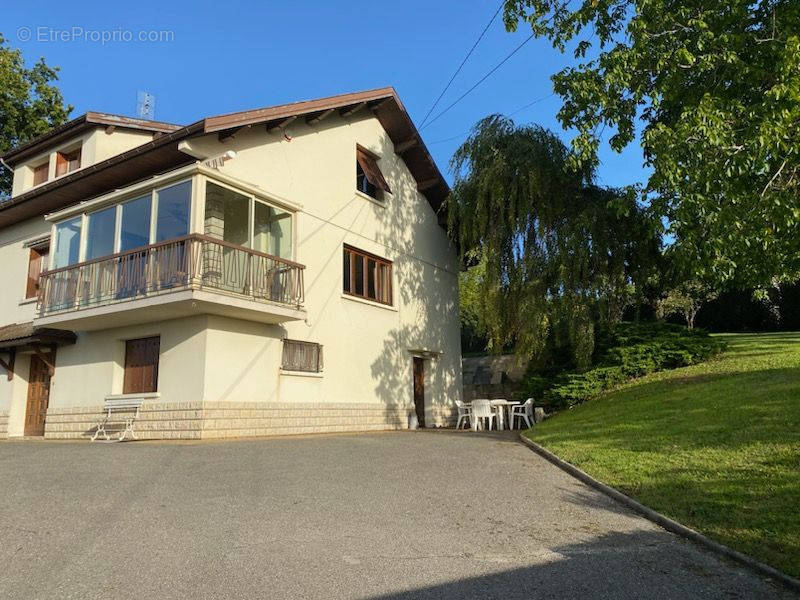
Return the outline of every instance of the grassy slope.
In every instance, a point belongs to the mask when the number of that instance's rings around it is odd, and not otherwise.
[[[529,433],[530,437],[594,476],[672,518],[796,577],[800,576],[800,333],[725,335],[730,347],[722,357],[698,365],[647,376],[544,422]]]

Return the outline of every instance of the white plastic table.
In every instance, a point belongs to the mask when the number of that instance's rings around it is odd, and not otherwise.
[[[513,429],[513,422],[511,422],[511,413],[513,407],[521,404],[520,402],[514,401],[508,401],[504,399],[495,399],[490,401],[490,405],[497,411],[497,429],[501,430],[505,429],[505,417],[506,411],[508,411],[509,419],[509,429]]]

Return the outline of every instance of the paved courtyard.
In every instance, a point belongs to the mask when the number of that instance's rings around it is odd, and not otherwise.
[[[560,471],[509,437],[456,432],[400,432],[392,433],[216,442],[95,444],[62,442],[0,442],[0,598],[594,598],[795,598],[789,591],[660,529]]]

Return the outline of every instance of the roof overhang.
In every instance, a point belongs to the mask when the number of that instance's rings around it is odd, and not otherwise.
[[[202,131],[202,122],[198,122],[103,161],[78,170],[8,200],[0,205],[0,227],[4,227],[26,219],[58,210],[65,207],[126,186],[169,170],[194,162],[194,158],[178,150],[177,141]]]
[[[379,120],[417,183],[418,190],[425,196],[442,223],[444,218],[440,209],[449,192],[449,187],[423,142],[417,130],[392,87],[379,89],[222,115],[205,119],[163,135],[147,143],[93,165],[83,168],[0,203],[0,228],[35,216],[55,211],[75,203],[92,198],[194,162],[194,158],[178,150],[178,142],[214,132],[223,137],[233,135],[237,130],[263,124],[268,129],[279,126],[288,120],[304,116],[310,122],[318,121],[335,111],[344,117],[368,110]]]
[[[3,161],[12,166],[34,156],[51,147],[98,127],[104,127],[136,130],[157,133],[170,133],[182,128],[181,126],[167,123],[146,120],[105,113],[93,112],[88,112],[83,115],[59,126],[2,155]]]
[[[241,129],[264,124],[269,129],[291,119],[304,116],[310,124],[336,111],[343,116],[357,115],[363,110],[373,113],[389,136],[416,181],[419,191],[427,198],[436,213],[449,193],[449,187],[425,145],[420,135],[394,89],[390,86],[368,91],[344,94],[331,97],[227,114],[205,119],[204,133],[217,132],[222,135]]]
[[[7,352],[12,349],[17,350],[23,350],[41,346],[61,346],[74,344],[76,340],[76,334],[71,331],[46,328],[34,327],[31,321],[0,327],[0,352]]]

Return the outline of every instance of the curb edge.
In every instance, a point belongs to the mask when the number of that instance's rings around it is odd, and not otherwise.
[[[739,563],[756,571],[762,575],[777,580],[794,591],[800,591],[800,580],[786,574],[753,558],[717,542],[694,530],[644,505],[615,489],[601,482],[577,467],[565,461],[520,433],[519,438],[522,443],[541,456],[570,475],[619,502],[666,530],[706,547]]]

